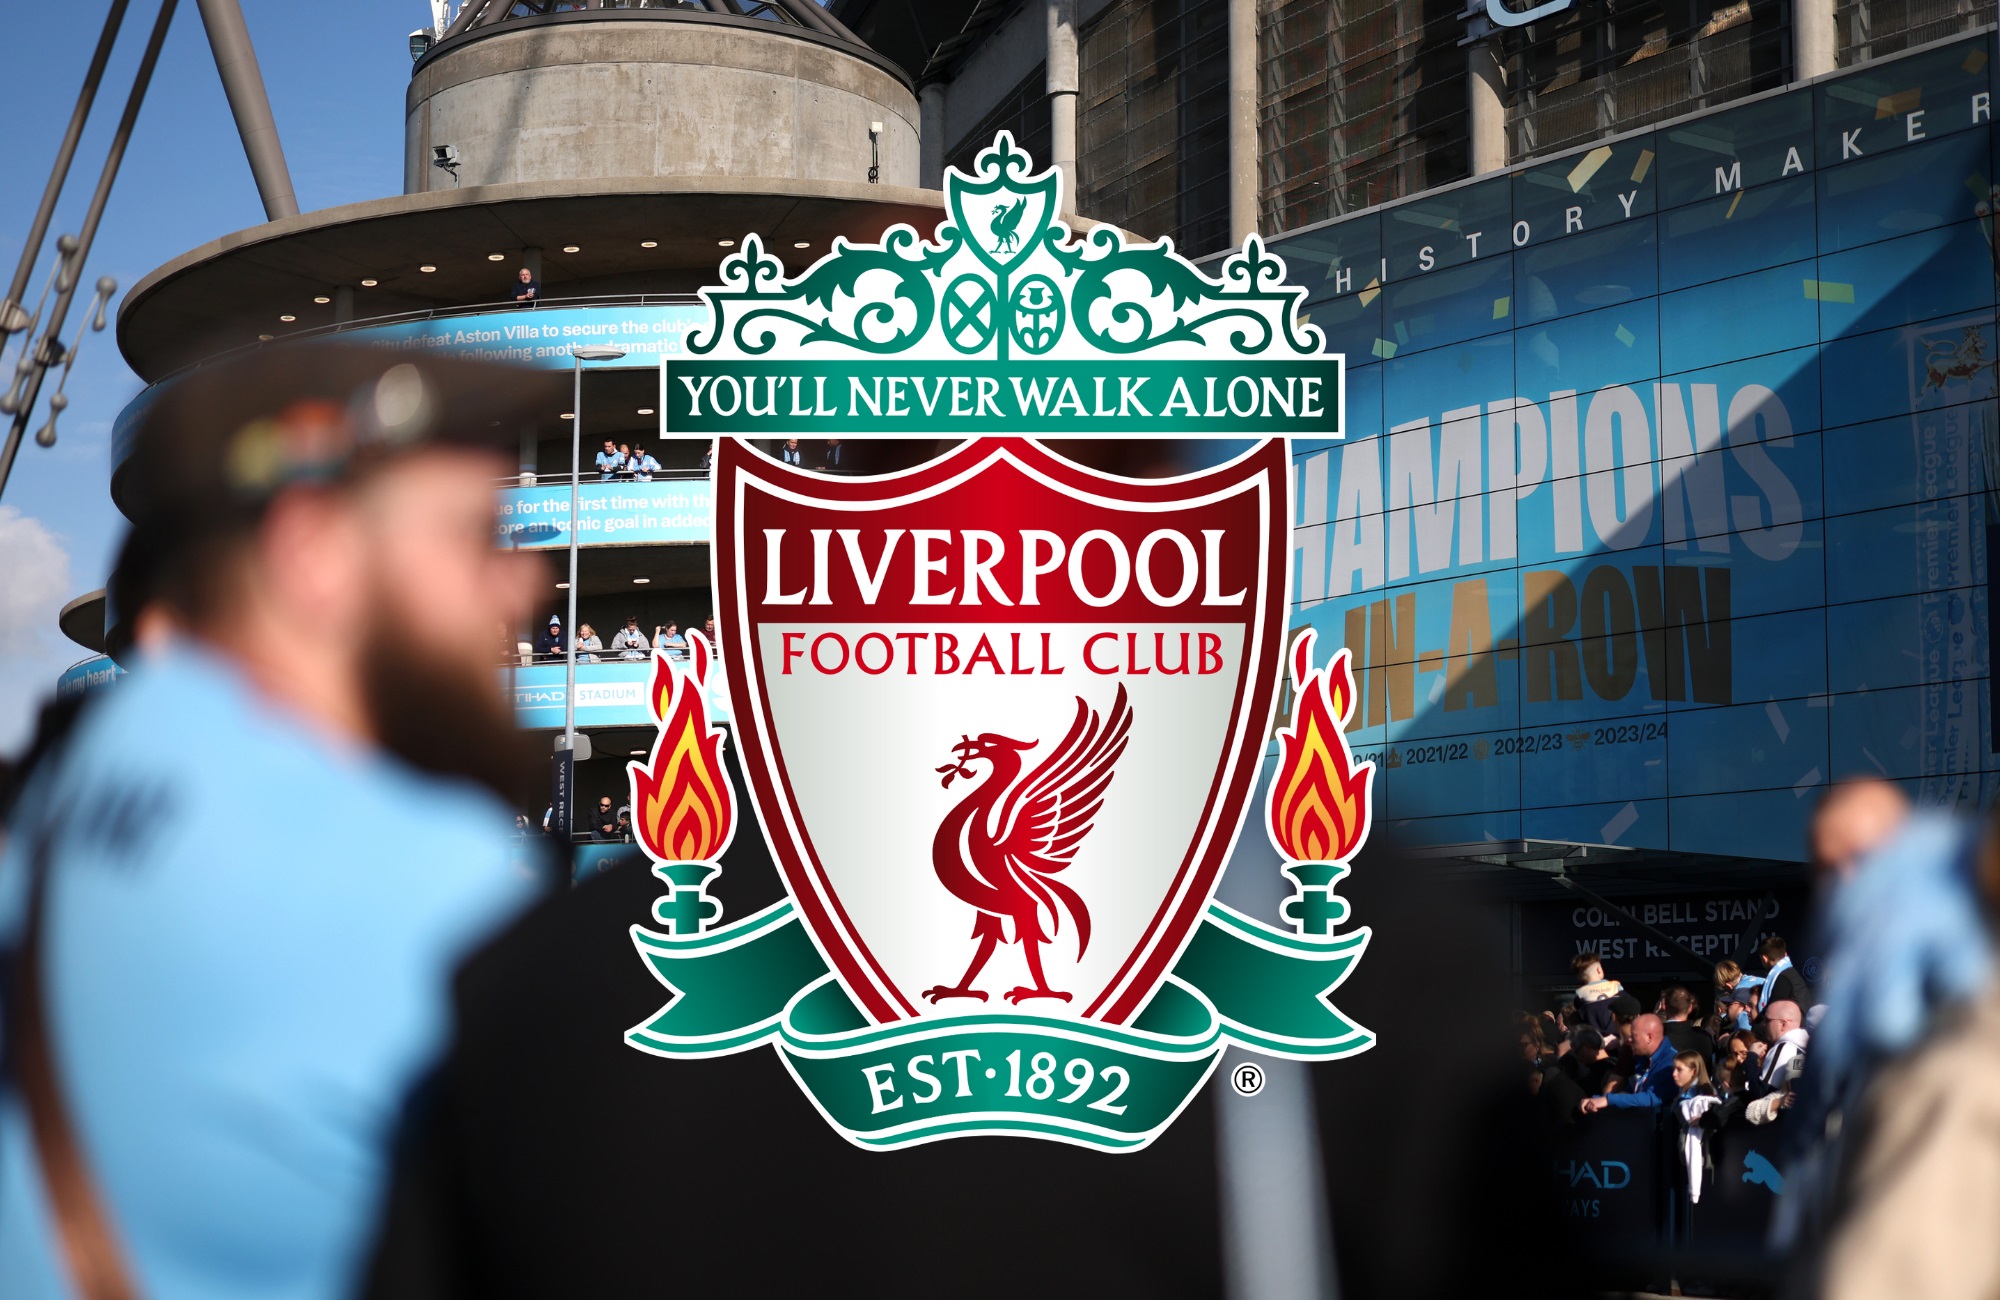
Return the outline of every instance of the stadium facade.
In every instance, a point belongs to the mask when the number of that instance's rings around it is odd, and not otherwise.
[[[611,342],[628,356],[586,374],[584,440],[647,441],[669,470],[652,483],[584,483],[581,615],[606,638],[626,617],[698,626],[708,612],[708,488],[697,444],[665,438],[657,387],[724,243],[754,229],[798,270],[840,236],[871,240],[892,223],[936,224],[939,176],[1005,129],[1070,175],[1076,212],[1207,255],[1259,230],[1309,289],[1307,313],[1348,361],[1347,439],[1296,448],[1295,622],[1350,648],[1361,671],[1356,746],[1378,764],[1380,812],[1404,837],[1507,900],[1522,979],[1555,982],[1576,946],[1615,943],[1624,973],[1679,973],[1769,928],[1799,933],[1806,817],[1829,780],[1873,772],[1936,804],[1990,803],[1997,771],[1988,628],[1996,378],[1992,7],[1945,0],[1748,0],[1642,4],[1253,3],[1249,0],[892,0],[585,8],[491,0],[414,42],[405,194],[271,222],[187,253],[135,286],[119,316],[120,346],[153,389],[222,352],[330,333],[405,349],[510,358],[550,370],[550,391],[503,496],[511,545],[566,547],[570,346]],[[580,795],[615,790],[647,724],[643,666],[607,659],[579,670],[577,716],[599,738]],[[524,725],[561,726],[560,664],[510,667]],[[64,627],[95,648],[107,617],[101,597],[66,609]],[[494,304],[522,264],[544,283],[541,307]]]

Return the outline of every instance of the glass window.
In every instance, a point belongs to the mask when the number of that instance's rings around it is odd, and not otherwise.
[[[1660,297],[1662,367],[1669,373],[1800,347],[1818,336],[1817,302],[1807,291],[1818,283],[1815,262],[1807,261],[1742,275]]]
[[[1288,266],[1287,282],[1307,286],[1307,302],[1316,304],[1330,297],[1350,296],[1381,287],[1382,255],[1379,214],[1367,214],[1272,242],[1271,251],[1284,259]]]
[[[1661,208],[1673,207],[1813,171],[1814,165],[1813,105],[1810,91],[1796,91],[1659,130]]]
[[[1384,297],[1384,341],[1387,358],[1408,351],[1441,347],[1509,328],[1514,294],[1511,253],[1502,253],[1448,270],[1437,271],[1414,279],[1389,282]]]
[[[1777,789],[1796,802],[1792,789],[1827,779],[1827,709],[1801,699],[1747,703],[1736,706],[1676,713],[1671,719],[1672,739],[1668,752],[1668,787],[1674,796]]]
[[[1495,258],[1511,248],[1511,180],[1505,177],[1474,183],[1397,205],[1382,212],[1383,240],[1390,281],[1421,277],[1434,271]]]
[[[1390,744],[1382,760],[1397,815],[1431,816],[1503,809],[1519,809],[1521,791],[1521,757],[1513,753],[1492,753],[1487,735],[1463,735]],[[1484,759],[1472,757],[1475,744],[1487,740],[1490,751]]]
[[[1791,504],[1792,490],[1785,484],[1771,483],[1767,494],[1732,500],[1731,517],[1735,526],[1728,553],[1667,550],[1666,565],[1703,570],[1703,598],[1719,611],[1725,602],[1730,617],[1738,618],[1810,608],[1824,604],[1828,596],[1822,559],[1828,522],[1818,519],[1795,519],[1802,508]]]
[[[1952,132],[1967,130],[1991,118],[1977,98],[1990,92],[1988,56],[1984,39],[1922,53],[1851,73],[1815,87],[1821,166],[1835,167],[1854,159],[1876,156]]]
[[[1808,818],[1816,805],[1814,799],[1801,797],[1801,791],[1810,792],[1825,776],[1802,775],[1798,791],[1791,788],[1669,799],[1670,848],[1677,852],[1795,861],[1804,858]]]
[[[1657,800],[1666,794],[1667,721],[1655,706],[1646,713],[1630,713],[1631,698],[1643,698],[1647,692],[1642,679],[1623,706],[1595,700],[1600,708],[1562,720],[1556,734],[1560,747],[1539,748],[1524,757],[1528,779],[1523,781],[1521,797],[1523,809],[1615,801]],[[1579,647],[1586,669],[1607,656],[1618,661],[1622,680],[1634,673],[1645,676],[1635,637],[1625,639],[1584,643]],[[1600,827],[1618,814],[1618,803],[1610,802],[1611,811],[1594,818]],[[1536,723],[1529,721],[1527,735],[1536,735]]]
[[[1990,676],[1990,649],[1986,634],[1988,598],[1986,587],[1972,587],[1829,607],[1826,613],[1826,658],[1832,688],[1841,691],[1870,691],[1948,679],[1984,678]]]
[[[1565,156],[1550,163],[1524,169],[1514,175],[1512,240],[1519,246],[1533,246],[1577,234],[1597,231],[1653,213],[1656,153],[1653,135],[1644,134]]]
[[[1813,177],[1799,176],[1774,185],[1726,195],[1661,215],[1660,277],[1663,288],[1670,290],[1738,275],[1811,256],[1817,250]]]
[[[1619,384],[1647,385],[1660,371],[1659,335],[1657,301],[1650,297],[1578,316],[1569,317],[1517,331],[1517,392],[1538,398],[1559,390],[1588,391]]]
[[[1862,773],[1898,778],[1978,771],[1990,750],[1987,699],[1987,680],[1947,682],[1834,696],[1829,710],[1830,752],[1834,771],[1841,774]]]
[[[1822,704],[1827,685],[1826,656],[1828,611],[1812,608],[1729,620],[1728,629],[1728,699],[1735,702],[1782,699],[1805,699],[1811,708]],[[1675,700],[1670,707],[1676,712],[1713,707],[1717,701],[1694,698]],[[1694,656],[1685,642],[1682,655],[1683,661]]]
[[[1994,303],[1994,250],[1985,227],[1972,221],[1822,256],[1816,292],[1823,338],[1863,333],[1909,322],[1980,309],[1990,311]]]
[[[1976,217],[1977,204],[1989,197],[1990,170],[1986,132],[1958,135],[1823,171],[1817,175],[1819,245],[1822,252],[1834,251]]]
[[[1525,838],[1600,844],[1664,845],[1668,839],[1667,801],[1654,799],[1610,804],[1524,809],[1522,813],[1522,833]],[[1523,789],[1533,788],[1530,781]]]
[[[1651,296],[1657,291],[1656,256],[1657,225],[1653,219],[1637,219],[1597,231],[1530,247],[1515,255],[1517,299],[1514,305],[1514,320],[1522,325]]]
[[[1822,436],[1824,451],[1825,501],[1827,514],[1845,514],[1942,497],[1965,495],[1983,489],[1992,470],[1986,467],[1985,439],[1991,436],[2000,413],[1991,402],[1938,408],[1826,431]]]
[[[1830,340],[1822,348],[1823,401],[1829,423],[1845,424],[1993,399],[1995,392],[1994,361],[1996,353],[1991,311]]]
[[[1949,497],[1875,511],[1830,517],[1826,522],[1826,597],[1835,602],[1871,600],[1912,593],[1948,590],[1986,582],[1982,500],[1974,497]]]

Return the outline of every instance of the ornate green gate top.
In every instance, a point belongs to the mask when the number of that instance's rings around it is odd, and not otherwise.
[[[929,242],[908,226],[894,226],[876,246],[836,240],[831,253],[794,280],[753,234],[721,267],[724,286],[701,291],[713,314],[709,328],[689,335],[690,360],[672,360],[666,382],[668,425],[674,432],[762,437],[839,433],[875,436],[1006,433],[1106,436],[1339,436],[1344,393],[1340,359],[1322,354],[1323,336],[1299,316],[1305,289],[1283,283],[1285,265],[1252,236],[1212,280],[1175,251],[1170,241],[1137,245],[1107,225],[1078,240],[1061,221],[1061,173],[1029,174],[1030,160],[1004,132],[977,158],[978,178],[946,173],[947,219]]]

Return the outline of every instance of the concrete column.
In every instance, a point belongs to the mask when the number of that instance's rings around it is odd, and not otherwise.
[[[519,485],[525,487],[535,486],[537,479],[537,471],[538,443],[536,434],[532,428],[524,426],[519,436]]]
[[[1062,172],[1064,190],[1062,211],[1067,214],[1077,211],[1078,171],[1077,97],[1079,88],[1077,43],[1073,0],[1045,0],[1047,31],[1045,70],[1051,118],[1051,157],[1047,161]]]
[[[1258,80],[1259,61],[1257,0],[1228,0],[1229,75],[1229,157],[1230,239],[1237,247],[1258,228],[1260,172],[1258,118],[1260,98]]]
[[[944,138],[945,85],[940,82],[928,82],[920,90],[920,185],[927,189],[941,189],[946,145]]]
[[[1508,163],[1508,153],[1503,82],[1496,43],[1489,39],[1467,45],[1468,134],[1470,149],[1470,171],[1475,176],[1503,169]]]
[[[1837,45],[1834,0],[1793,0],[1791,12],[1794,53],[1794,78],[1803,81],[1835,71]]]
[[[350,285],[335,286],[332,292],[334,320],[336,324],[344,324],[354,320],[354,290]]]

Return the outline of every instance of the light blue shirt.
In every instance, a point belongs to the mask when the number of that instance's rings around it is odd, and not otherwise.
[[[627,461],[626,457],[619,453],[601,451],[595,455],[595,463],[600,472],[600,478],[604,481],[611,481],[617,472],[621,471],[626,467]]]
[[[0,937],[18,945],[26,896],[26,853],[55,826],[43,949],[54,1055],[80,1140],[140,1289],[151,1300],[329,1300],[351,1293],[385,1192],[389,1144],[409,1087],[438,1053],[447,1030],[448,976],[459,957],[527,903],[535,883],[510,857],[506,811],[489,796],[325,737],[252,693],[219,658],[182,644],[143,664],[90,709],[56,764],[39,772],[23,798],[0,868]],[[0,1295],[19,1300],[72,1295],[21,1106],[10,1090],[0,1102]]]

